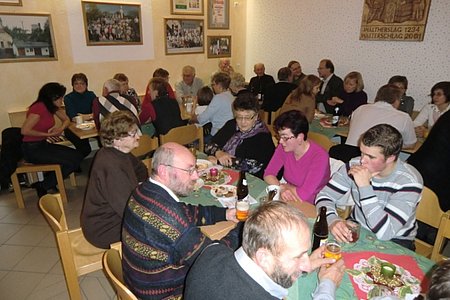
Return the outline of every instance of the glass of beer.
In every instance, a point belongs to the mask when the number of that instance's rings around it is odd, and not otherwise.
[[[236,218],[240,221],[246,221],[247,219],[248,218],[250,205],[249,202],[244,200],[245,201],[236,201]]]
[[[333,240],[330,240],[326,242],[326,245],[324,255],[325,258],[331,258],[337,260],[341,259],[342,256],[341,251],[341,247],[339,243],[338,242]]]

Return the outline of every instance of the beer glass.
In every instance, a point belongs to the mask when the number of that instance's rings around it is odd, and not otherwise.
[[[246,221],[247,219],[248,218],[250,205],[248,201],[244,200],[242,201],[236,201],[236,218],[240,221]]]
[[[341,251],[341,247],[339,243],[338,242],[333,240],[330,240],[326,242],[326,245],[324,255],[325,258],[331,258],[337,260],[341,259],[342,256]]]

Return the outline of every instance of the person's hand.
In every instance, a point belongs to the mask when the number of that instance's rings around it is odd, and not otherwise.
[[[415,132],[417,137],[424,137],[426,130],[427,129],[423,126],[419,126],[415,127]]]
[[[280,187],[280,196],[282,200],[287,202],[290,201],[301,201],[296,192],[296,187],[292,185],[288,184],[281,184]]]
[[[322,266],[319,271],[318,275],[319,281],[321,281],[325,279],[328,279],[334,282],[334,283],[337,288],[340,284],[344,274],[345,268],[344,261],[341,259],[336,262],[335,263],[328,266]]]
[[[310,256],[311,269],[314,270],[324,265],[329,265],[335,263],[335,259],[331,258],[324,258],[325,246],[326,245],[322,245],[322,246],[316,249]]]
[[[217,151],[215,155],[218,160],[219,161],[221,165],[226,166],[231,166],[233,163],[233,158],[235,157],[226,152],[222,151]]]
[[[235,208],[231,208],[226,210],[226,220],[231,221],[235,223],[238,223],[239,221],[236,217],[236,210]]]
[[[337,105],[336,104],[332,99],[330,99],[326,101],[328,105],[333,106]]]
[[[333,102],[336,104],[341,104],[345,101],[340,98],[335,96],[336,97],[332,97],[331,100]]]
[[[329,226],[329,228],[331,232],[338,242],[344,242],[349,243],[352,239],[352,235],[350,230],[347,226],[345,221],[343,220],[339,220],[334,222]]]
[[[353,165],[348,172],[348,174],[353,176],[354,180],[358,187],[370,186],[370,181],[372,177],[377,175],[379,173],[370,173],[368,169],[364,166],[360,165]]]
[[[218,161],[216,157],[214,156],[208,156],[207,159],[209,161],[215,165],[217,165]]]
[[[64,130],[64,128],[62,127],[53,127],[48,130],[49,136],[60,136]]]

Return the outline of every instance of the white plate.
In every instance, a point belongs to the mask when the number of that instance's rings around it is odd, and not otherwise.
[[[211,190],[210,192],[213,197],[217,198],[230,199],[234,199],[236,196],[236,186],[230,185],[224,185],[226,184],[222,185],[212,186]]]
[[[213,163],[207,160],[203,159],[197,159],[196,161],[196,165],[198,172],[203,172],[209,168],[213,166]]]
[[[94,128],[95,126],[95,124],[93,123],[84,123],[76,125],[76,128],[83,130],[89,130]]]

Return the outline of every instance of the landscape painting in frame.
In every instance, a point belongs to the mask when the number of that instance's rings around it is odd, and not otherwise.
[[[54,35],[52,29],[51,18],[49,14],[20,14],[0,12],[0,62],[17,62],[32,61],[53,60],[57,60],[56,49],[54,39]]]
[[[164,19],[165,25],[165,50],[166,55],[179,54],[204,53],[204,21],[200,19]]]
[[[9,6],[22,6],[22,0],[0,0],[0,5]]]
[[[142,44],[142,29],[141,8],[139,4],[119,3],[96,2],[82,1],[82,8],[87,46],[108,45],[131,45]]]

